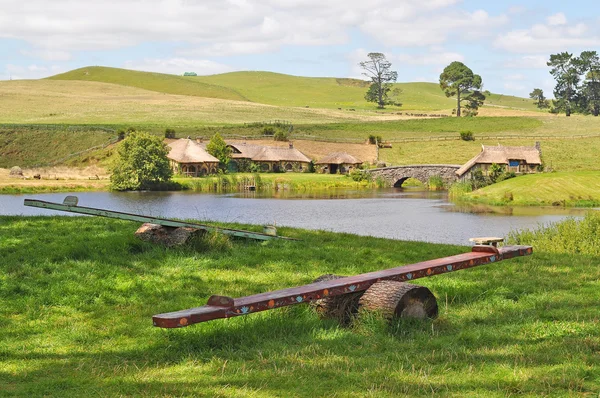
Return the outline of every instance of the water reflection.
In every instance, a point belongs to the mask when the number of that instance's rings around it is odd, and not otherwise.
[[[482,236],[506,236],[510,230],[535,227],[539,224],[559,221],[569,216],[582,216],[586,210],[557,208],[498,208],[482,206],[456,206],[448,202],[445,192],[392,189],[369,191],[341,190],[300,193],[278,192],[276,197],[251,192],[240,194],[219,195],[184,192],[91,192],[77,193],[80,205],[159,217],[254,224],[271,224],[317,230],[326,230],[397,239],[459,244],[468,244],[469,237]],[[0,215],[70,215],[66,213],[22,206],[25,197],[60,203],[68,193],[58,194],[14,195],[0,195]]]

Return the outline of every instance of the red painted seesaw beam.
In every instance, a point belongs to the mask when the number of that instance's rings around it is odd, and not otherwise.
[[[478,245],[473,247],[471,252],[457,255],[369,273],[332,280],[314,283],[302,286],[237,298],[213,295],[209,299],[207,305],[190,309],[156,315],[152,316],[154,326],[165,328],[175,328],[216,319],[234,317],[285,306],[309,302],[323,298],[364,291],[378,281],[383,280],[408,281],[429,276],[447,273],[500,261],[519,256],[524,256],[532,254],[532,246],[507,246],[499,248],[485,245]]]

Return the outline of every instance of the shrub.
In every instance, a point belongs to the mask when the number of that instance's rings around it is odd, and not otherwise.
[[[278,130],[274,133],[273,137],[275,141],[288,141],[288,133],[282,130]]]
[[[460,139],[464,141],[474,141],[475,139],[473,133],[470,131],[461,131],[460,134]]]
[[[376,135],[372,135],[372,134],[368,136],[368,143],[371,144],[377,144],[382,142],[383,141],[382,136]]]
[[[505,170],[504,165],[493,163],[492,163],[489,170],[489,177],[490,183],[494,183],[499,182],[499,178],[504,174]]]
[[[372,181],[372,175],[366,171],[365,170],[357,169],[353,169],[348,175],[352,180],[357,182],[366,181]]]
[[[231,159],[231,154],[232,150],[226,143],[219,133],[215,133],[211,138],[206,148],[207,152],[218,159],[220,163],[220,170],[226,170]]]
[[[176,138],[176,132],[174,129],[170,128],[166,128],[165,133],[165,138],[172,139]]]
[[[169,181],[173,174],[167,156],[168,152],[168,148],[159,137],[142,132],[132,132],[120,145],[118,149],[119,158],[116,165],[112,170],[111,181],[111,188],[117,190],[128,190],[151,189],[155,186]]]
[[[534,230],[525,229],[511,232],[508,236],[508,244],[533,245],[536,251],[543,252],[577,254],[583,254],[592,256],[596,256],[600,255],[600,246],[597,238],[600,233],[600,215],[595,212],[589,212],[583,219],[579,220],[570,218],[558,223],[554,223],[546,225]]]
[[[274,127],[268,126],[267,126],[263,128],[263,130],[262,134],[265,136],[274,136],[276,131]]]
[[[430,190],[440,190],[444,189],[444,182],[441,176],[437,175],[435,176],[431,176],[428,181],[428,186]]]

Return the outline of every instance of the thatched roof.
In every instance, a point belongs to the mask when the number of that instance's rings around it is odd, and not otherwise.
[[[329,154],[323,158],[316,162],[316,164],[335,164],[339,165],[344,164],[362,164],[362,162],[353,156],[347,153],[343,152],[337,152]]]
[[[180,139],[169,144],[170,151],[167,157],[172,160],[178,163],[218,163],[219,161],[217,158],[211,155],[196,142],[190,139]]]
[[[311,160],[298,150],[294,148],[264,146],[260,145],[232,143],[228,145],[235,151],[231,154],[232,159],[243,158],[250,159],[254,161],[266,161],[277,162],[281,161],[302,162],[309,163]],[[237,154],[235,150],[239,152]]]
[[[534,146],[530,147],[526,146],[486,146],[482,145],[482,151],[477,155],[466,163],[460,168],[456,172],[458,176],[461,176],[471,169],[475,164],[490,164],[494,163],[507,165],[510,160],[523,160],[528,164],[532,164],[537,165],[541,164],[540,152],[539,149]]]
[[[308,163],[312,160],[306,156],[301,152],[295,148],[275,147],[265,147],[257,153],[252,158],[253,161],[271,161],[275,162],[280,161],[301,162]]]
[[[232,144],[228,144],[232,149],[233,151],[231,155],[232,159],[241,158],[251,159],[255,156],[265,148],[265,146],[242,143],[238,144],[237,142]]]

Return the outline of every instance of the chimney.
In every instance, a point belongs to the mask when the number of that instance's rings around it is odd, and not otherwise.
[[[541,155],[541,145],[539,141],[536,141],[535,143],[535,147]]]
[[[289,149],[293,149],[294,148],[293,144],[294,143],[290,141],[289,144]]]

